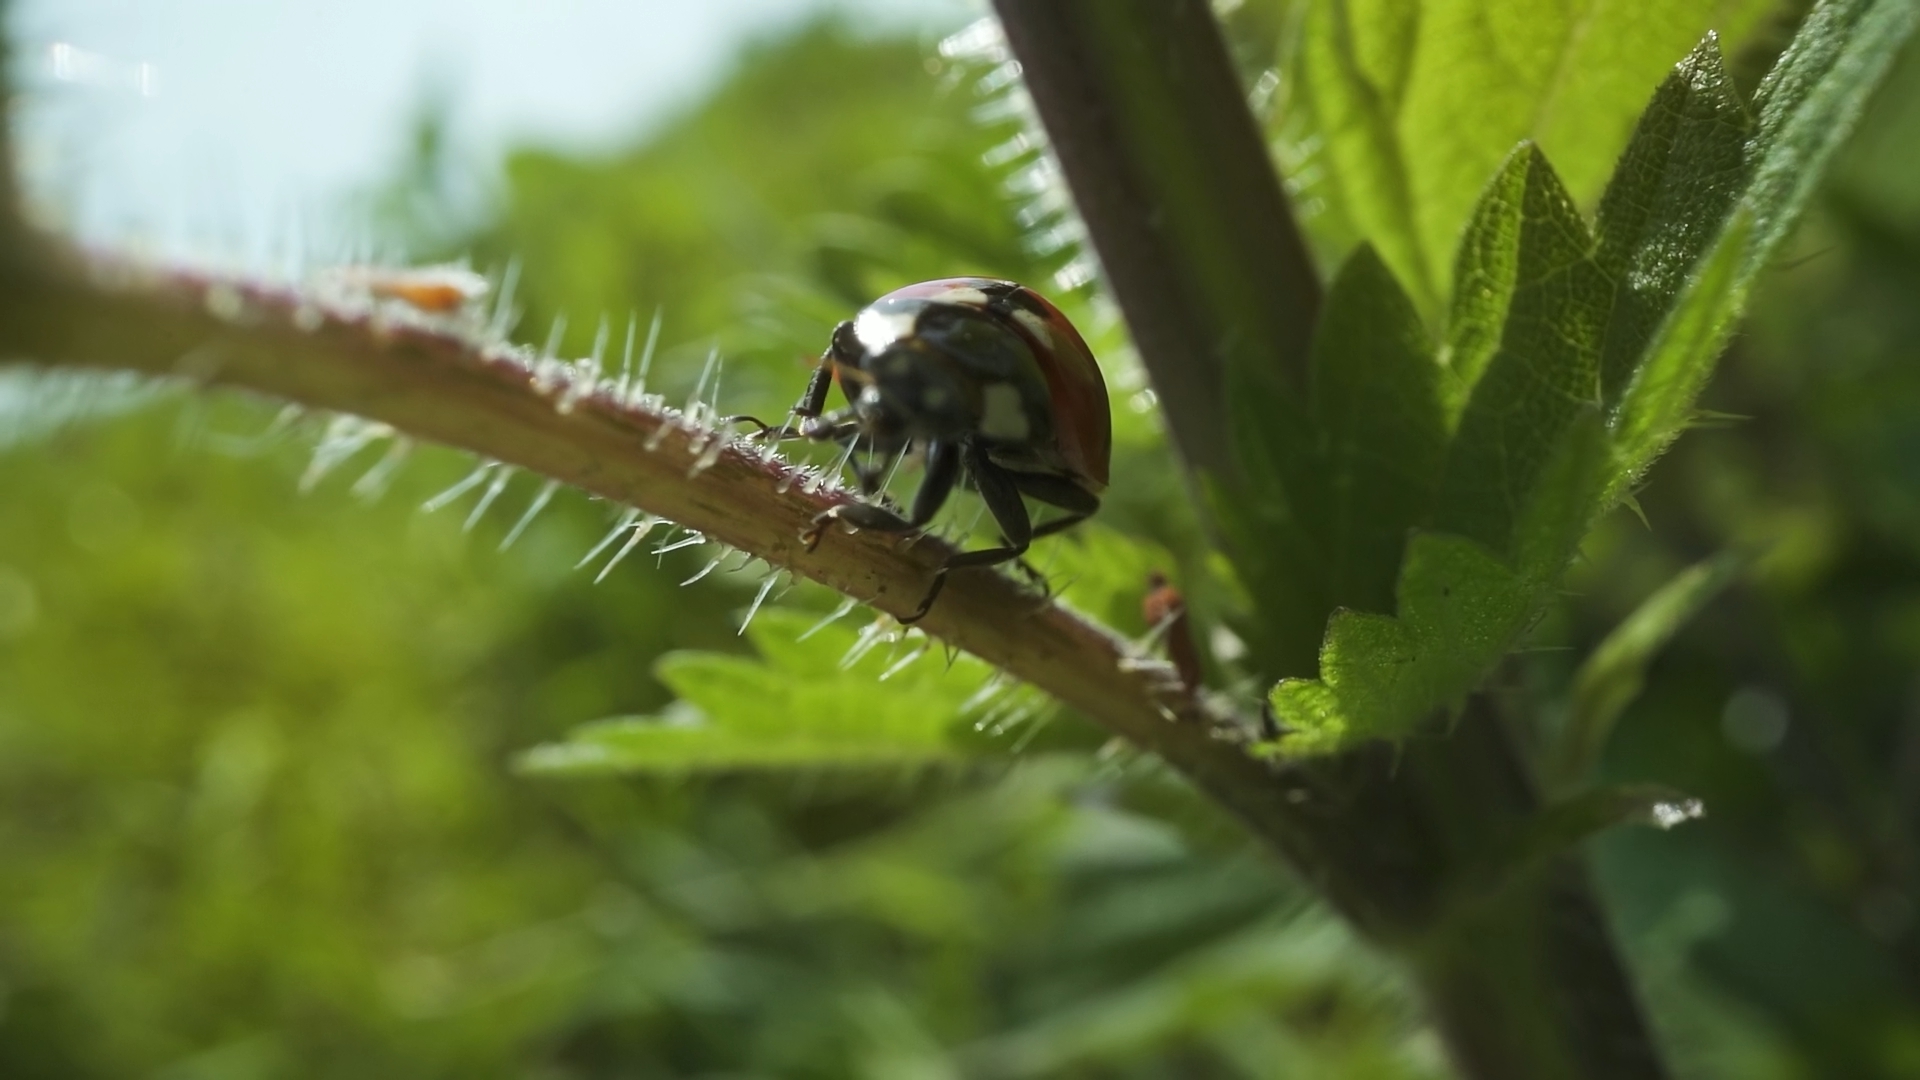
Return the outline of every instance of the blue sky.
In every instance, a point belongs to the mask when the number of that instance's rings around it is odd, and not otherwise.
[[[429,86],[439,82],[454,100],[455,141],[479,168],[515,142],[590,148],[625,143],[712,84],[742,41],[834,6],[888,27],[921,31],[930,41],[979,14],[970,0],[270,0],[16,0],[12,13],[21,101],[19,132],[23,168],[37,202],[88,240],[142,244],[155,252],[253,263],[337,257],[353,240],[338,233],[344,197],[389,175],[402,155],[406,123]]]

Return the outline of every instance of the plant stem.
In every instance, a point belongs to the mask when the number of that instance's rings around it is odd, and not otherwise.
[[[650,404],[623,400],[605,383],[571,382],[562,363],[465,336],[449,324],[361,306],[331,307],[294,290],[104,259],[87,264],[40,245],[0,262],[0,362],[117,368],[247,390],[308,406],[381,421],[408,435],[460,448],[660,516],[900,617],[913,612],[951,548],[928,536],[909,543],[882,534],[831,529],[812,552],[799,539],[818,513],[851,498],[842,492],[811,492],[794,468],[705,423]],[[1181,738],[1221,756],[1231,748],[1210,740],[1202,725],[1169,723],[1166,717],[1194,715],[1193,698],[1166,674],[1138,669],[1122,640],[995,572],[965,570],[919,624],[925,631],[1030,682],[1143,746]]]
[[[1172,434],[1190,468],[1226,480],[1237,473],[1226,422],[1227,372],[1263,373],[1304,393],[1310,340],[1320,302],[1320,284],[1205,0],[996,0],[996,10],[1105,272],[1157,391]]]

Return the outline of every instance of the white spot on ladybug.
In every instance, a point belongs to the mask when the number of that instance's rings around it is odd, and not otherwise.
[[[1051,349],[1054,345],[1053,335],[1046,319],[1032,312],[1023,309],[1015,308],[1012,313],[1015,320],[1030,333],[1041,346]]]
[[[921,396],[921,406],[928,411],[938,411],[947,408],[952,402],[952,395],[947,388],[938,386],[925,389]]]
[[[867,308],[859,313],[854,322],[854,334],[861,345],[870,352],[879,353],[911,334],[914,328],[915,318],[912,313],[890,314]]]
[[[984,308],[990,303],[986,293],[976,288],[968,287],[956,287],[938,294],[934,299],[940,302]]]
[[[1024,440],[1030,435],[1030,428],[1018,388],[1008,383],[1000,382],[987,385],[983,392],[983,412],[980,427],[981,433],[991,438],[1013,441]]]

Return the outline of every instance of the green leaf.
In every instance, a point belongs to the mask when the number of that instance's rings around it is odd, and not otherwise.
[[[1767,0],[1678,0],[1657,4],[1566,4],[1539,2],[1422,4],[1412,0],[1333,0],[1306,8],[1295,65],[1296,107],[1284,111],[1283,152],[1306,205],[1326,208],[1310,225],[1337,255],[1359,241],[1372,240],[1424,312],[1438,314],[1449,292],[1450,253],[1488,178],[1518,141],[1534,140],[1556,161],[1576,201],[1596,198],[1648,97],[1673,60],[1712,29],[1737,49],[1774,6]]]
[[[1578,783],[1590,772],[1619,716],[1643,689],[1647,666],[1672,637],[1741,573],[1748,561],[1737,553],[1726,553],[1688,568],[1650,596],[1589,655],[1576,676],[1567,726],[1559,738],[1547,772],[1551,783],[1562,786]]]
[[[1455,287],[1441,359],[1444,372],[1443,398],[1448,429],[1456,427],[1474,388],[1499,348],[1519,271],[1521,209],[1532,156],[1516,152],[1488,184],[1463,235],[1456,258]]]
[[[1424,521],[1432,501],[1445,442],[1434,351],[1411,301],[1377,254],[1365,244],[1346,262],[1329,292],[1312,348],[1310,401],[1306,411],[1252,378],[1237,379],[1231,405],[1235,439],[1250,497],[1215,506],[1242,574],[1270,611],[1286,612],[1285,670],[1310,671],[1326,618],[1337,606],[1391,612],[1395,582],[1409,532]]]
[[[1757,122],[1744,150],[1745,185],[1731,214],[1712,232],[1712,245],[1696,260],[1682,290],[1670,301],[1659,329],[1624,382],[1615,417],[1621,473],[1609,487],[1609,499],[1619,499],[1692,418],[1691,408],[1730,332],[1754,280],[1791,231],[1829,161],[1920,18],[1920,9],[1907,0],[1833,0],[1816,6],[1756,95]],[[1689,238],[1705,235],[1715,206],[1726,200],[1718,187],[1696,178],[1697,206],[1675,208],[1698,219],[1686,227]],[[1681,226],[1674,224],[1643,236],[1640,247],[1660,248]],[[1692,153],[1695,173],[1708,176],[1718,151]],[[1695,139],[1722,139],[1714,124],[1696,125]],[[1699,49],[1689,60],[1696,77],[1710,81],[1713,73],[1701,70]],[[1677,259],[1654,260],[1668,269],[1679,264]],[[1635,265],[1648,261],[1643,253],[1634,257]]]
[[[1269,697],[1276,716],[1289,732],[1277,749],[1290,756],[1329,752],[1358,740],[1403,736],[1436,710],[1463,699],[1535,620],[1591,520],[1596,491],[1611,473],[1611,456],[1597,410],[1589,408],[1578,414],[1540,474],[1540,486],[1518,516],[1524,540],[1512,562],[1471,539],[1440,533],[1421,533],[1410,542],[1397,589],[1398,617],[1340,611],[1330,620],[1320,658],[1320,680],[1281,680]]]
[[[1425,519],[1432,501],[1445,444],[1433,348],[1409,299],[1371,246],[1362,245],[1348,261],[1332,286],[1313,344],[1311,366],[1316,445],[1312,473],[1319,497],[1309,519],[1318,534],[1324,578],[1332,604],[1380,612],[1391,612],[1395,581],[1409,532]]]
[[[1268,382],[1230,370],[1228,407],[1234,448],[1242,470],[1242,484],[1232,493],[1203,476],[1210,517],[1218,524],[1239,581],[1257,608],[1257,616],[1241,626],[1254,659],[1264,671],[1280,674],[1312,672],[1331,603],[1320,567],[1322,551],[1312,532],[1310,497],[1301,497],[1314,483],[1312,468],[1315,443],[1311,414],[1290,396],[1276,393]]]
[[[1479,675],[1481,658],[1502,653],[1523,624],[1526,589],[1512,569],[1476,542],[1443,534],[1420,534],[1410,543],[1398,594],[1399,617],[1340,610],[1330,620],[1320,658],[1320,680],[1290,679],[1278,683],[1270,697],[1276,716],[1290,732],[1282,745],[1288,754],[1313,754],[1372,737],[1398,737],[1437,703],[1457,699],[1472,688]]]
[[[533,773],[647,772],[664,774],[797,767],[917,766],[962,760],[1013,741],[990,742],[972,735],[970,718],[980,710],[970,703],[990,674],[986,665],[963,655],[949,669],[923,636],[886,642],[877,636],[901,633],[889,623],[874,622],[859,630],[836,623],[809,633],[815,620],[805,613],[778,610],[759,613],[748,632],[761,658],[702,652],[673,653],[661,658],[657,674],[680,698],[659,716],[610,719],[576,729],[564,742],[537,747],[520,756],[519,767]]]
[[[1756,92],[1757,130],[1750,153],[1757,155],[1746,200],[1755,223],[1743,278],[1757,273],[1789,234],[1824,173],[1828,160],[1852,130],[1867,100],[1914,29],[1920,10],[1911,0],[1830,0],[1811,11],[1784,55]]]
[[[1751,233],[1751,216],[1740,209],[1674,305],[1625,390],[1613,421],[1620,464],[1607,495],[1610,502],[1624,498],[1630,488],[1693,417],[1692,405],[1710,375],[1742,308],[1749,283],[1740,276]]]
[[[1646,352],[1651,337],[1686,285],[1695,263],[1715,240],[1749,173],[1745,149],[1753,126],[1724,68],[1716,36],[1708,35],[1662,84],[1642,117],[1599,206],[1596,222],[1599,264],[1617,284],[1601,362],[1601,380],[1608,403],[1617,401],[1625,383]]]
[[[1597,380],[1599,351],[1612,298],[1612,284],[1592,259],[1593,239],[1541,151],[1529,145],[1517,149],[1487,192],[1475,222],[1488,221],[1487,240],[1472,250],[1484,250],[1492,261],[1474,275],[1505,284],[1508,297],[1498,341],[1462,412],[1442,477],[1436,525],[1476,540],[1506,557],[1516,552],[1518,514],[1533,496],[1542,470],[1583,407],[1598,403]],[[1490,237],[1506,238],[1510,246],[1502,247]],[[1456,342],[1466,328],[1451,329]],[[1493,224],[1502,216],[1515,224]]]
[[[1627,496],[1632,484],[1691,419],[1692,403],[1726,341],[1754,277],[1790,229],[1826,162],[1915,24],[1917,7],[1906,0],[1833,0],[1816,8],[1757,97],[1758,121],[1750,121],[1725,76],[1715,39],[1703,40],[1658,89],[1634,133],[1591,233],[1541,150],[1524,144],[1486,186],[1462,238],[1442,360],[1444,412],[1454,429],[1431,522],[1436,531],[1412,542],[1399,577],[1397,617],[1337,612],[1329,621],[1320,656],[1320,681],[1282,680],[1270,695],[1292,754],[1335,749],[1356,738],[1399,736],[1474,689],[1544,608],[1587,526]],[[1403,92],[1411,102],[1418,86],[1417,62]],[[1618,706],[1594,703],[1598,716]]]

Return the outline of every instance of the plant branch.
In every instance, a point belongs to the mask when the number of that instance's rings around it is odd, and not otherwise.
[[[138,265],[112,256],[88,258],[42,242],[0,266],[0,363],[127,369],[213,387],[229,387],[382,422],[407,435],[463,449],[665,518],[898,617],[913,612],[951,548],[928,536],[910,543],[886,535],[832,529],[811,553],[799,539],[816,515],[850,496],[810,490],[794,468],[681,413],[621,395],[604,379],[595,386],[569,366],[463,332],[449,320],[419,316],[400,305],[326,301],[295,289]],[[1119,637],[991,570],[961,570],[920,625],[926,632],[1031,683],[1115,733],[1171,761],[1232,807],[1272,799],[1274,771],[1204,722],[1196,702],[1164,665],[1143,664]]]
[[[1226,480],[1238,474],[1226,424],[1229,371],[1276,379],[1297,393],[1305,391],[1308,353],[1322,289],[1206,0],[996,0],[995,7],[1111,287],[1158,393],[1168,425],[1190,468]]]

